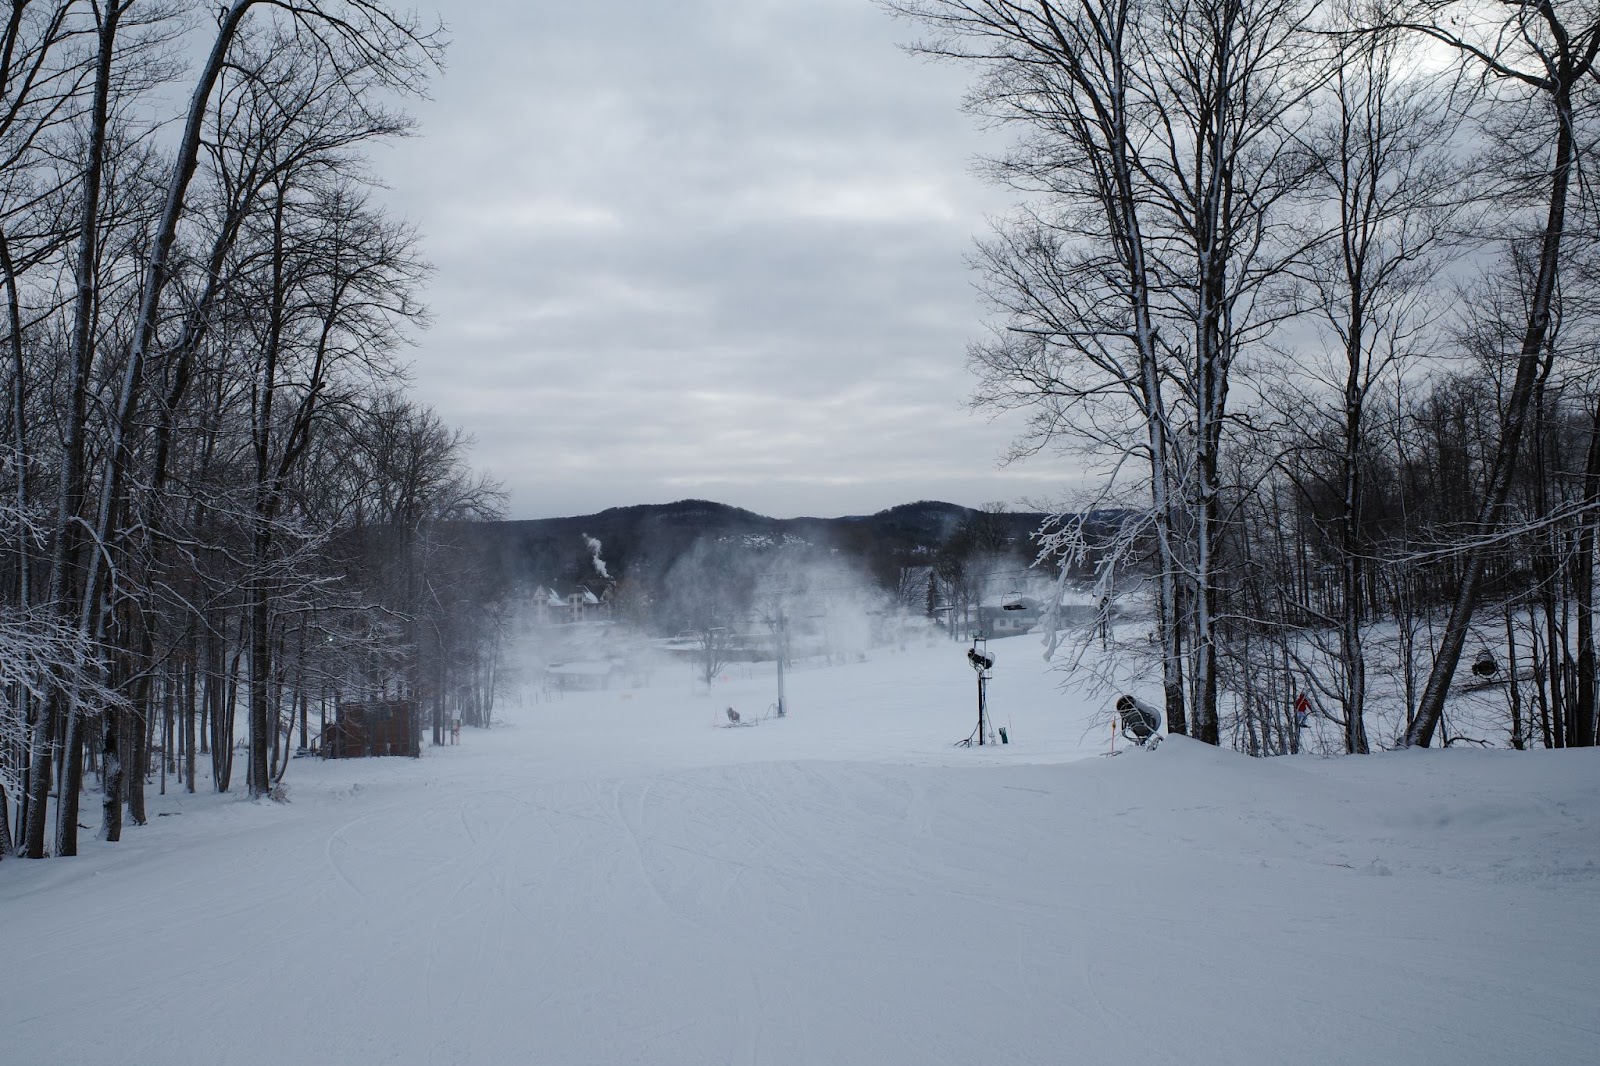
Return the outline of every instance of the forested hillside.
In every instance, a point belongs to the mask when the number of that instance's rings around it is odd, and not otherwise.
[[[1025,562],[1031,561],[1033,538],[1046,516],[995,508],[984,511],[930,500],[904,504],[867,516],[775,519],[707,500],[684,500],[669,504],[620,507],[585,516],[481,523],[472,532],[487,546],[504,578],[525,583],[570,583],[601,580],[594,567],[594,552],[585,537],[597,539],[611,580],[659,581],[679,558],[702,538],[743,540],[758,545],[800,543],[831,553],[872,575],[891,591],[902,567],[931,566],[942,551],[961,551],[964,540],[980,534]]]

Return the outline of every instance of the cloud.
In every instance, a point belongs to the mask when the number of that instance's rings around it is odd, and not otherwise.
[[[484,203],[466,202],[450,204],[446,210],[451,232],[469,236],[476,241],[492,241],[498,235],[508,235],[517,240],[526,240],[531,234],[536,239],[547,231],[572,230],[621,229],[623,220],[613,211],[603,206],[551,198],[512,198]]]
[[[982,311],[963,261],[986,216],[1006,207],[1006,195],[981,183],[968,166],[985,142],[958,109],[965,73],[912,59],[895,48],[910,33],[862,0],[700,0],[671,4],[617,1],[592,4],[475,3],[444,11],[455,41],[449,69],[420,113],[421,133],[380,161],[398,206],[417,221],[438,272],[428,296],[438,322],[415,350],[417,393],[478,438],[475,459],[507,483],[516,516],[560,514],[702,493],[775,515],[875,509],[931,495],[971,503],[1005,496],[1023,479],[1038,493],[1040,473],[996,475],[993,460],[1018,427],[966,414],[965,344],[980,333]]]

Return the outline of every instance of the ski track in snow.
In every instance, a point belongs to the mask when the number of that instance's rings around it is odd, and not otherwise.
[[[1174,738],[1157,751],[1103,759],[1095,705],[1059,691],[1024,639],[1007,641],[991,694],[1019,742],[996,750],[949,746],[970,730],[971,675],[953,644],[790,676],[791,718],[747,730],[707,728],[708,708],[766,705],[768,679],[755,671],[701,697],[677,683],[630,694],[590,693],[503,711],[510,724],[415,760],[296,761],[287,806],[206,795],[151,797],[152,810],[184,814],[128,830],[122,845],[87,841],[77,860],[0,863],[0,909],[10,918],[0,1015],[8,1062],[205,1064],[830,1064],[1217,1063],[1591,1063],[1600,1029],[1591,1006],[1600,939],[1587,919],[1600,895],[1600,761],[1594,752],[1461,752],[1251,761]]]

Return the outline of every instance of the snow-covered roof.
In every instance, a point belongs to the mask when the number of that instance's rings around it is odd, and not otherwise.
[[[563,607],[579,604],[586,606],[600,606],[604,601],[586,585],[579,585],[563,596],[554,586],[540,586],[535,590],[534,597],[536,601],[552,607]]]

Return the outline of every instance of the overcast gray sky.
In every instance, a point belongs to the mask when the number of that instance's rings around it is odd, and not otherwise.
[[[981,332],[982,313],[964,260],[987,215],[1003,210],[1009,198],[971,173],[971,160],[988,142],[959,108],[966,72],[909,57],[895,47],[911,33],[866,0],[469,0],[437,7],[452,32],[449,68],[417,111],[421,134],[380,161],[397,206],[418,224],[437,273],[427,294],[437,320],[414,354],[416,395],[477,438],[473,460],[507,485],[512,518],[580,514],[614,506],[703,496],[773,515],[866,513],[922,497],[976,504],[1046,494],[1060,484],[1060,465],[1043,460],[1001,471],[994,460],[1018,425],[967,413],[964,345]]]

